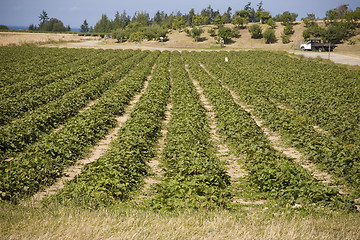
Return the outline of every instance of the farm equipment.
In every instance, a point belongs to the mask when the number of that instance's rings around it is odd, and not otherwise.
[[[333,50],[336,46],[335,44],[331,43],[322,43],[320,39],[313,39],[301,44],[300,47],[300,48],[302,51],[309,50],[314,51],[312,50],[317,50],[321,52],[324,51],[333,51]]]

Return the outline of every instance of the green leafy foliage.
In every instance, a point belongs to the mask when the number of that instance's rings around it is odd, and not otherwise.
[[[311,61],[300,61],[283,55],[263,52],[255,53],[234,53],[229,57],[232,61],[221,69],[214,70],[213,74],[223,79],[228,79],[229,86],[236,91],[243,101],[253,106],[256,115],[264,119],[266,124],[274,131],[279,132],[291,144],[303,152],[307,158],[325,170],[341,178],[358,192],[360,175],[359,160],[360,156],[359,141],[360,134],[358,113],[359,105],[357,90],[359,72],[347,70],[343,67],[330,64],[317,64]],[[327,133],[316,131],[313,126],[319,126],[328,131]],[[264,65],[263,58],[272,59],[270,64]],[[279,107],[277,103],[287,106],[289,109]],[[273,66],[277,66],[277,71],[273,73]],[[251,54],[256,54],[257,58],[252,57]],[[240,68],[237,64],[242,63]],[[287,63],[281,65],[280,62]],[[328,72],[332,72],[330,77]],[[279,68],[280,64],[283,68]]]
[[[265,30],[263,34],[263,36],[265,39],[267,44],[276,42],[275,30],[271,28],[269,28]]]
[[[157,62],[147,89],[136,105],[131,113],[131,117],[120,130],[118,134],[118,139],[112,143],[112,148],[102,157],[97,161],[89,165],[55,197],[56,201],[66,204],[72,203],[73,204],[95,208],[100,206],[104,206],[129,199],[132,195],[143,183],[143,178],[147,173],[148,167],[146,162],[154,156],[154,148],[160,135],[161,125],[161,121],[164,117],[165,108],[169,98],[170,84],[170,80],[168,68],[169,51],[161,54]],[[132,81],[133,86],[139,89],[140,85],[145,79],[147,74],[149,74],[151,69],[147,66],[142,74],[136,79],[129,78],[129,85]]]
[[[212,208],[218,206],[225,206],[228,201],[230,196],[227,189],[229,183],[229,179],[222,164],[214,154],[209,139],[209,127],[206,119],[205,110],[201,103],[198,95],[184,67],[184,64],[178,52],[173,52],[171,60],[171,74],[173,82],[172,89],[172,99],[173,106],[171,112],[172,117],[168,129],[168,133],[162,161],[166,171],[164,179],[155,188],[156,193],[152,202],[151,206],[156,209],[173,209],[190,207],[191,208]]]
[[[7,199],[15,202],[24,197],[31,195],[43,187],[53,184],[56,178],[60,177],[64,168],[72,164],[87,153],[88,149],[92,146],[107,133],[110,129],[114,127],[116,122],[114,116],[122,114],[124,109],[136,92],[138,92],[146,78],[147,74],[150,70],[153,63],[159,54],[157,51],[148,55],[141,64],[128,75],[126,79],[120,82],[100,98],[93,107],[87,111],[80,113],[70,120],[64,128],[53,134],[49,135],[41,141],[37,143],[25,152],[12,160],[1,165],[1,185],[2,199]]]
[[[9,154],[23,151],[28,145],[40,139],[46,133],[53,129],[59,124],[63,123],[69,118],[73,116],[91,100],[98,98],[103,92],[107,90],[126,73],[131,70],[131,68],[135,66],[135,63],[145,56],[145,52],[131,57],[135,52],[131,50],[125,52],[114,60],[123,62],[113,70],[101,76],[82,85],[58,99],[46,105],[28,113],[24,117],[13,123],[6,126],[0,130],[0,160],[3,161]]]
[[[260,25],[258,24],[254,24],[249,27],[249,31],[251,35],[251,37],[257,39],[262,38],[262,29]]]
[[[261,130],[247,112],[234,102],[233,98],[227,90],[223,88],[219,81],[209,78],[209,76],[199,65],[196,60],[198,56],[193,55],[187,57],[190,64],[192,73],[204,88],[204,92],[213,104],[216,115],[219,122],[220,132],[227,140],[230,146],[239,154],[244,157],[247,163],[246,166],[249,172],[248,179],[251,183],[255,185],[258,191],[265,192],[269,198],[281,199],[288,204],[303,203],[301,204],[320,203],[337,207],[346,208],[346,204],[348,200],[344,200],[332,189],[324,187],[313,179],[309,172],[299,166],[283,155],[273,149]],[[232,81],[228,74],[215,65],[210,65],[212,70],[217,73],[225,82],[230,84]],[[207,61],[209,65],[214,61]],[[198,59],[207,59],[203,57]],[[332,201],[335,197],[336,201]]]

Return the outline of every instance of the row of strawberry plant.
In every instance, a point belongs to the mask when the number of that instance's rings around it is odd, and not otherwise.
[[[58,177],[61,177],[63,170],[68,166],[73,164],[76,160],[85,156],[91,147],[108,133],[108,131],[116,125],[115,115],[121,115],[133,96],[140,90],[151,68],[159,54],[158,52],[152,52],[136,68],[129,73],[126,78],[104,94],[90,109],[79,114],[75,117],[69,120],[67,124],[60,130],[55,133],[49,135],[35,144],[24,153],[19,155],[11,161],[5,163],[1,166],[0,183],[0,188],[2,199],[9,200],[16,202],[20,199],[33,194],[46,186],[52,185]]]
[[[199,64],[199,61],[205,57],[197,54],[184,53],[190,67],[191,74],[200,82],[205,94],[211,102],[214,107],[218,122],[219,132],[226,140],[231,148],[239,155],[244,157],[246,163],[245,166],[249,172],[248,179],[259,191],[263,192],[270,198],[280,200],[287,204],[308,204],[315,203],[345,209],[349,208],[354,209],[350,199],[340,196],[338,192],[331,188],[323,186],[321,183],[313,179],[310,172],[304,169],[299,165],[283,154],[273,149],[270,143],[260,128],[246,111],[236,104],[230,93],[224,88],[219,81],[211,78]]]
[[[267,75],[271,82],[278,84],[269,84],[272,91],[279,96],[283,96],[286,90],[286,97],[290,102],[294,102],[295,106],[290,105],[295,110],[291,111],[280,109],[265,99],[256,96],[259,108],[259,114],[267,116],[267,122],[274,130],[281,131],[285,138],[289,140],[294,146],[300,149],[308,156],[310,160],[319,165],[324,169],[344,178],[347,184],[354,186],[360,196],[360,129],[359,125],[360,107],[359,95],[354,94],[359,83],[358,79],[359,71],[349,70],[342,66],[309,63],[305,61],[303,63],[295,59],[286,62],[294,62],[301,66],[303,71],[310,75],[310,79],[300,73],[295,76],[281,70],[290,76],[287,81],[297,83],[293,85],[299,85],[298,89],[294,87],[287,86],[284,81],[279,83],[280,76],[277,80],[269,74]],[[265,81],[260,78],[254,77],[252,85],[243,80],[241,82],[249,88],[248,93],[255,94],[264,89],[258,82]],[[313,126],[315,123],[331,131],[326,134],[314,130]],[[235,63],[234,66],[229,68],[233,70],[231,74],[238,73],[238,68]],[[257,84],[257,91],[252,87]]]
[[[360,194],[360,150],[359,146],[344,144],[337,139],[331,136],[317,132],[313,127],[311,123],[306,117],[278,107],[277,104],[269,100],[268,96],[263,94],[262,88],[254,88],[254,86],[258,86],[262,83],[255,83],[262,80],[249,76],[244,79],[244,75],[238,74],[237,67],[230,64],[225,67],[221,67],[211,60],[207,60],[206,64],[209,70],[237,93],[242,101],[253,106],[255,114],[265,120],[265,124],[275,131],[281,133],[282,137],[291,143],[291,145],[302,151],[307,158],[318,165],[324,170],[332,173],[342,178],[348,185],[353,186],[357,193],[355,194]],[[250,84],[252,79],[255,84]]]
[[[155,155],[155,147],[160,136],[161,127],[167,103],[169,99],[170,83],[170,79],[168,70],[169,52],[163,52],[156,63],[151,79],[146,90],[134,107],[129,119],[119,131],[117,139],[111,144],[111,148],[107,151],[105,155],[93,163],[89,164],[83,168],[82,173],[66,185],[64,189],[55,197],[57,201],[63,204],[73,204],[95,208],[99,206],[105,206],[129,199],[134,193],[143,183],[143,179],[148,171],[148,165],[145,163]]]
[[[171,119],[168,126],[168,133],[165,142],[165,147],[162,156],[162,163],[166,171],[162,180],[155,188],[155,195],[151,202],[151,206],[156,209],[197,208],[211,208],[221,206],[225,206],[230,196],[227,188],[230,184],[228,176],[223,165],[215,155],[215,148],[211,145],[209,129],[210,130],[207,120],[206,111],[200,100],[195,88],[185,68],[184,63],[179,52],[173,52],[171,60],[172,93],[172,99]]]
[[[83,68],[81,72],[78,73],[40,88],[34,89],[23,94],[15,96],[14,97],[0,102],[0,125],[4,125],[21,116],[28,111],[33,110],[53,100],[74,89],[80,85],[100,76],[105,72],[110,71],[117,63],[123,59],[115,52],[112,52],[109,56],[104,55],[100,59],[91,62]]]
[[[90,63],[98,58],[98,54],[94,51],[86,55],[83,53],[77,57],[79,59],[74,59],[70,62],[57,67],[50,66],[45,70],[50,71],[46,74],[42,74],[45,72],[31,72],[28,74],[24,74],[25,80],[19,80],[14,84],[3,87],[0,96],[0,101],[4,100],[4,99],[16,96],[18,94],[23,94],[28,91],[37,88],[42,87],[55,81],[61,79],[68,77],[76,73],[81,71],[83,67]]]
[[[114,70],[107,73],[98,78],[83,84],[74,90],[66,94],[60,98],[46,105],[28,113],[22,118],[15,122],[6,126],[0,130],[0,162],[11,155],[24,150],[30,144],[37,141],[47,133],[59,125],[64,123],[68,119],[73,116],[91,100],[98,98],[102,93],[110,88],[135,66],[142,59],[148,54],[145,52],[129,51],[126,57],[127,57],[126,61],[121,62]],[[129,57],[133,54],[136,54],[132,57]]]
[[[1,87],[7,86],[28,79],[28,77],[43,76],[52,72],[54,68],[59,70],[64,64],[68,64],[76,60],[81,58],[81,56],[85,57],[89,51],[84,51],[80,53],[79,51],[59,49],[40,48],[30,47],[13,47],[9,48],[5,47],[0,47],[0,54],[3,58],[7,60],[1,63],[0,75],[2,80],[0,84]]]
[[[317,64],[312,62],[293,59],[283,54],[265,53],[255,53],[259,56],[254,59],[247,57],[242,61],[240,69],[238,62],[244,59],[243,53],[233,53],[229,56],[234,60],[229,63],[243,79],[245,74],[251,74],[251,81],[247,82],[268,97],[284,105],[293,110],[296,114],[306,116],[311,124],[319,126],[328,131],[328,133],[342,142],[349,144],[360,145],[360,71],[348,69],[343,66],[338,66],[334,64]],[[270,63],[262,66],[260,63],[266,61]]]

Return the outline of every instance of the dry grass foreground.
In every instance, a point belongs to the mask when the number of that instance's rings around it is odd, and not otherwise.
[[[165,213],[161,213],[137,209],[130,207],[119,207],[108,209],[91,210],[78,208],[50,206],[38,208],[0,204],[0,239],[7,239],[141,239],[288,239],[360,239],[360,219],[358,214],[347,214],[335,213],[324,216],[311,215],[303,216],[299,214],[280,213],[274,216],[272,210],[264,208],[249,212],[244,210],[230,211],[221,210],[215,211],[192,211]]]
[[[79,41],[84,39],[84,37],[81,37],[76,34],[72,34],[50,33],[38,33],[16,32],[0,32],[0,46],[14,46],[26,44],[42,44],[52,42],[68,42]],[[98,39],[96,38],[90,38],[93,39]]]

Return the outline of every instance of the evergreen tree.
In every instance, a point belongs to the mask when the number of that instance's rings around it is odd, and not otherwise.
[[[124,28],[129,24],[131,20],[130,21],[130,16],[127,15],[125,9],[122,14],[120,16],[120,28]]]
[[[103,33],[107,33],[111,32],[111,22],[108,18],[106,14],[103,14],[101,20],[99,22],[98,21],[94,27],[94,32]]]
[[[196,13],[195,15],[195,11],[193,7],[189,12],[189,14],[187,16],[187,24],[188,26],[192,26],[194,24],[194,20]]]
[[[112,29],[115,30],[119,28],[121,28],[121,24],[120,15],[118,11],[117,11],[115,15],[115,17],[113,21],[112,22]]]
[[[89,28],[86,18],[80,28],[81,30],[80,31],[84,33],[89,32]]]
[[[142,11],[140,12],[136,12],[132,19],[133,24],[134,23],[138,23],[143,26],[149,26],[150,24],[150,19],[149,15],[146,11]]]
[[[45,24],[48,20],[49,22],[49,18],[47,12],[44,10],[43,10],[39,17],[40,21],[40,25],[43,24]]]

